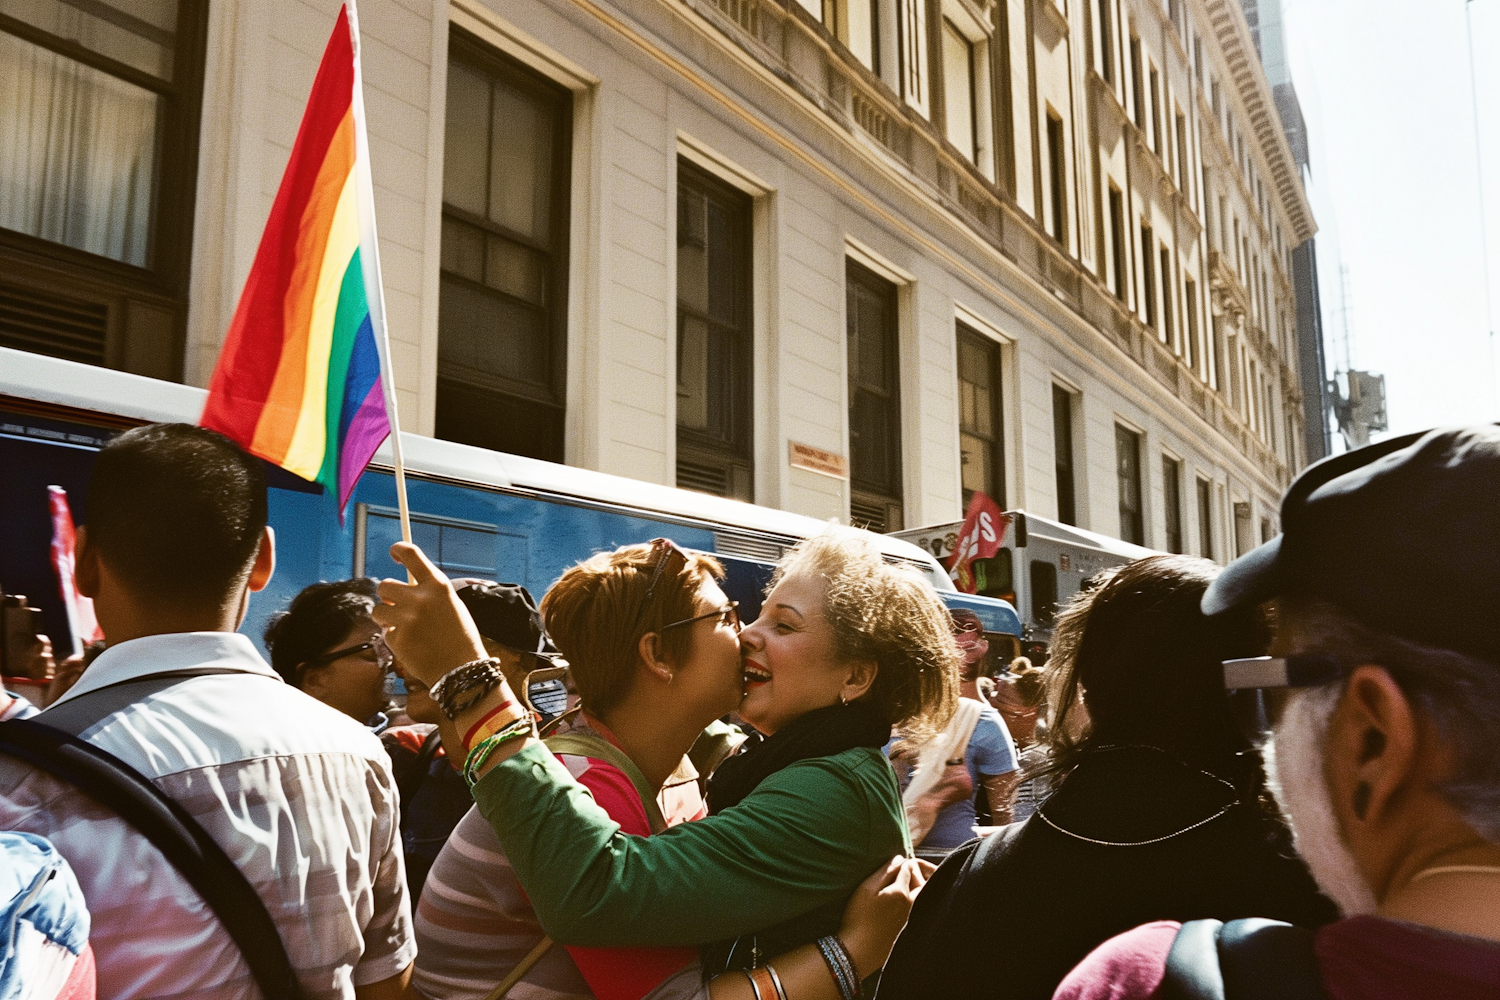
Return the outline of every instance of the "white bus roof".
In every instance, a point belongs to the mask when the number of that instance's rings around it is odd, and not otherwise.
[[[402,432],[405,466],[410,473],[501,489],[518,488],[617,505],[665,515],[797,539],[820,533],[827,522],[790,512],[560,464],[507,454]],[[0,347],[0,394],[151,422],[197,422],[204,406],[206,390],[122,372]],[[895,537],[872,533],[884,555],[922,565],[936,587],[952,590],[952,583],[935,559],[915,545]],[[394,465],[389,440],[380,448],[371,464],[388,469]]]

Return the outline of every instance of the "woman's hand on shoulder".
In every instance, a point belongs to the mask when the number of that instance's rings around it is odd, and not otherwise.
[[[862,980],[884,965],[900,932],[904,927],[917,895],[936,867],[929,862],[897,855],[858,886],[846,907],[839,936],[849,951]]]

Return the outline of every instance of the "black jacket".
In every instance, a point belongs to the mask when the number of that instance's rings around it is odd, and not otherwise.
[[[1230,785],[1147,747],[1095,751],[1079,764],[1034,817],[961,847],[943,863],[921,893],[881,979],[877,1000],[989,998],[1049,1000],[1061,979],[1098,944],[1119,933],[1150,921],[1261,916],[1315,928],[1338,917],[1335,907],[1318,892],[1304,865],[1292,854],[1284,827]],[[1219,773],[1234,773],[1228,761]]]

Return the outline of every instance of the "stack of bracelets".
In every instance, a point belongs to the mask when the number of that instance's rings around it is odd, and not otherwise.
[[[861,983],[851,956],[841,940],[835,935],[829,935],[818,939],[817,945],[836,982],[842,1000],[857,1000],[860,994]]]
[[[477,782],[479,772],[498,747],[509,740],[528,737],[535,733],[534,721],[529,711],[515,701],[508,698],[471,726],[463,736],[463,743],[468,751],[463,768],[463,776],[471,787]],[[464,664],[450,671],[430,687],[430,695],[450,721],[477,705],[504,681],[498,659],[487,658]]]
[[[861,985],[855,966],[844,943],[835,935],[829,935],[817,940],[817,946],[835,981],[842,1000],[859,1000]],[[756,1000],[789,1000],[778,974],[772,966],[766,965],[743,971],[749,982]]]

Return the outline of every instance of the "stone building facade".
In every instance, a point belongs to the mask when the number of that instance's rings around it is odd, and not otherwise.
[[[1278,496],[1304,461],[1291,257],[1315,227],[1240,0],[364,0],[358,9],[388,320],[405,429],[890,530],[960,518],[969,492],[1151,546],[1229,559],[1274,531]],[[7,69],[72,106],[126,101],[157,114],[124,137],[74,125],[41,130],[37,155],[13,151],[11,204],[0,201],[0,342],[205,385],[282,173],[336,0],[101,0],[82,9],[40,2],[31,21],[0,19],[0,44],[30,59]],[[155,185],[137,253],[45,223],[48,162],[93,142]],[[107,220],[125,204],[125,168],[64,196]],[[98,317],[78,341],[64,337],[67,307]],[[41,97],[0,112],[20,121]],[[131,55],[156,45],[156,69]]]

